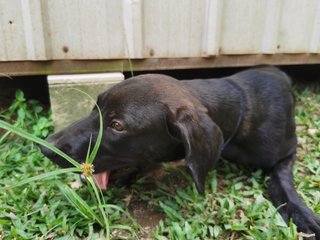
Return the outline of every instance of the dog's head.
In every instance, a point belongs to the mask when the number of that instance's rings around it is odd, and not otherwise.
[[[185,158],[199,192],[203,192],[205,178],[208,172],[212,168],[220,153],[220,147],[223,141],[222,134],[219,128],[207,114],[207,110],[195,96],[179,81],[167,76],[161,75],[150,74],[134,77],[116,85],[99,95],[97,104],[101,110],[103,119],[103,136],[101,144],[94,162],[95,176],[101,188],[106,188],[110,171],[130,166],[144,166],[150,163],[172,161]],[[57,133],[48,137],[47,141],[51,143],[64,152],[72,157],[80,163],[84,162],[91,137],[91,144],[95,143],[99,129],[99,112],[95,106],[90,115],[72,124],[68,127]],[[61,167],[72,167],[69,163],[46,148],[42,147],[42,152]]]

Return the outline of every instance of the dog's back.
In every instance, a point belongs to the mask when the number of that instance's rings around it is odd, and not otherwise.
[[[276,67],[266,66],[261,66],[254,68],[248,69],[227,77],[218,79],[201,79],[190,81],[183,81],[194,95],[195,95],[208,110],[209,114],[213,121],[217,123],[224,135],[225,141],[235,132],[233,139],[226,147],[224,153],[227,158],[236,159],[238,163],[247,164],[257,167],[271,167],[280,159],[294,152],[296,140],[295,133],[294,110],[294,104],[291,89],[291,80],[287,75]],[[239,127],[236,126],[239,120]]]

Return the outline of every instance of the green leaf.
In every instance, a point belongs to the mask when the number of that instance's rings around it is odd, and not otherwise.
[[[101,226],[105,227],[106,231],[106,235],[107,239],[110,239],[110,228],[108,219],[107,214],[103,207],[104,204],[105,206],[105,203],[101,189],[98,190],[98,189],[94,181],[92,176],[90,176],[86,178],[93,190],[96,198],[98,202],[98,207],[100,211],[100,215],[102,216],[103,222],[105,224],[101,225]],[[103,197],[100,197],[101,196]]]
[[[62,157],[75,166],[79,168],[80,168],[80,164],[63,152],[59,149],[50,144],[46,141],[39,138],[33,135],[2,120],[0,120],[0,128],[2,128],[15,134],[39,144],[42,145],[58,154],[58,155]]]
[[[177,237],[174,239],[181,240],[185,239],[185,235],[184,232],[178,223],[174,222],[172,224],[173,231],[174,229],[174,235]]]
[[[108,209],[114,209],[122,213],[133,223],[134,223],[135,226],[141,228],[141,227],[138,223],[128,212],[124,210],[120,207],[116,205],[110,204],[102,204],[101,207]]]
[[[181,221],[185,220],[183,218],[177,211],[163,203],[163,202],[159,201],[161,202],[159,202],[160,206],[169,218],[173,221],[179,220]]]
[[[231,230],[238,231],[243,231],[247,230],[247,227],[239,225],[232,225],[231,228]]]
[[[24,94],[21,90],[17,90],[16,93],[16,100],[22,102],[24,102],[25,101]]]
[[[98,217],[100,216],[96,215],[89,205],[72,189],[66,185],[64,184],[57,184],[60,190],[66,197],[69,201],[78,211],[80,213],[85,217],[89,219],[97,221],[102,227],[104,226],[103,221]]]
[[[213,170],[212,173],[211,187],[211,191],[215,193],[216,191],[217,193],[217,185],[218,185],[217,181],[217,177],[216,170]]]
[[[57,175],[66,173],[75,172],[81,172],[81,170],[77,168],[68,168],[64,169],[60,169],[42,174],[40,175],[28,178],[25,179],[19,182],[15,183],[11,185],[0,189],[5,189],[18,187],[32,182],[44,179],[46,179],[57,176]]]
[[[21,108],[19,108],[18,113],[18,118],[20,119],[24,119],[25,117],[25,110]]]
[[[216,224],[213,228],[213,235],[214,237],[218,237],[221,231],[221,227],[217,225]]]
[[[185,222],[184,227],[184,231],[188,240],[189,238],[190,240],[193,239],[193,236],[191,227],[189,223],[187,222]]]
[[[156,236],[156,239],[159,240],[167,240],[169,239],[164,236]]]

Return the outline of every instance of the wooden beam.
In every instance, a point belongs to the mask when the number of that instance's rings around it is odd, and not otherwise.
[[[252,66],[262,64],[285,65],[310,64],[320,64],[320,54],[275,54],[271,55],[265,54],[260,54],[258,55],[220,55],[215,57],[205,58],[158,58],[123,60],[64,60],[42,61],[22,61],[0,62],[0,73],[3,75],[15,76],[32,75],[68,74],[80,73],[109,72],[142,71],[163,70],[188,69],[204,68],[233,67]]]

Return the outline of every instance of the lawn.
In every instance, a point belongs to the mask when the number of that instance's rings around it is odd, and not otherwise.
[[[294,224],[286,225],[264,192],[268,180],[260,170],[251,171],[242,167],[221,161],[216,170],[212,171],[206,182],[206,192],[204,196],[198,194],[186,168],[182,162],[177,164],[165,164],[159,171],[154,169],[144,175],[139,176],[130,187],[111,186],[104,195],[105,202],[116,205],[129,212],[140,225],[135,224],[120,208],[111,208],[107,210],[112,239],[228,239],[299,239]],[[0,200],[0,239],[105,239],[105,230],[100,228],[98,224],[84,216],[70,203],[61,190],[61,186],[67,185],[76,191],[90,206],[94,206],[95,202],[87,187],[81,185],[78,174],[66,174],[47,179],[33,182],[16,188],[1,189]],[[295,184],[301,197],[313,211],[320,215],[320,129],[320,84],[314,83],[309,87],[295,86],[297,131],[299,143],[298,158],[294,168]],[[37,145],[31,142],[7,133],[0,128],[0,187],[9,186],[30,177],[59,169],[41,154]],[[39,137],[43,138],[52,132],[52,125],[48,111],[36,101],[25,99],[22,92],[18,91],[15,100],[8,109],[0,110],[0,118],[16,125]]]

